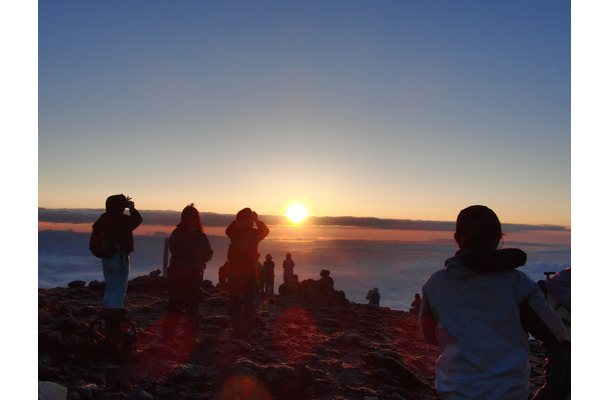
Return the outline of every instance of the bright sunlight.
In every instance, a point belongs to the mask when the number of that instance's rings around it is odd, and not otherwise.
[[[298,203],[293,203],[286,211],[286,215],[292,223],[300,223],[309,216],[307,209],[302,204]]]

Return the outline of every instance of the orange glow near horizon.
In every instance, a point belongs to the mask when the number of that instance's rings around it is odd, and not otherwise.
[[[271,238],[290,241],[295,238],[317,240],[352,239],[381,240],[413,242],[425,242],[443,240],[453,241],[453,232],[443,231],[395,230],[358,227],[318,226],[299,226],[298,230],[294,225],[279,225],[271,227]],[[522,232],[508,233],[504,242],[549,243],[571,245],[571,231],[528,231]],[[38,222],[38,231],[50,230],[61,231],[71,231],[81,233],[90,233],[92,223],[62,223]],[[169,235],[176,226],[150,225],[142,224],[133,234],[140,235]],[[218,227],[211,226],[203,228],[207,235],[225,236],[225,227]]]

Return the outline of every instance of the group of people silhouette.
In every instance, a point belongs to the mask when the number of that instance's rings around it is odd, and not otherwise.
[[[569,338],[565,320],[553,308],[538,285],[517,268],[525,264],[526,254],[518,249],[498,249],[503,236],[500,221],[494,212],[485,206],[475,205],[462,210],[457,217],[454,238],[459,250],[445,262],[445,267],[430,276],[412,304],[412,313],[418,316],[422,338],[438,347],[440,355],[437,362],[436,387],[443,399],[529,399],[529,333],[544,343],[548,356],[568,361],[561,364],[562,382],[569,378]],[[227,290],[229,301],[228,312],[235,337],[247,340],[251,338],[254,330],[256,293],[274,294],[274,263],[271,254],[266,255],[264,263],[259,262],[258,244],[269,234],[269,229],[254,210],[243,208],[224,232],[230,240],[226,263],[219,269],[219,283]],[[163,334],[164,341],[173,341],[177,321],[183,310],[187,321],[186,340],[196,342],[199,323],[198,296],[206,263],[212,258],[213,252],[202,225],[199,212],[191,203],[182,210],[180,222],[169,237],[171,259],[167,272],[169,303]],[[102,231],[100,246],[108,251],[102,261],[106,290],[103,302],[104,307],[122,307],[129,269],[129,255],[134,249],[132,232],[143,221],[132,200],[122,194],[108,197],[105,212],[93,225],[94,233]],[[280,294],[289,294],[299,286],[292,255],[288,253],[283,263],[284,273]],[[328,269],[322,269],[316,288],[331,288],[335,285]],[[366,296],[371,306],[379,306],[379,289],[374,287]],[[549,370],[546,394],[558,384],[552,375],[560,366]],[[566,397],[546,397],[542,389],[535,399]],[[127,207],[129,215],[122,214]]]
[[[267,254],[262,265],[259,260],[258,244],[269,234],[269,227],[249,208],[244,208],[237,213],[235,218],[224,231],[230,240],[225,264],[219,268],[219,286],[228,293],[229,303],[228,312],[235,337],[248,339],[253,335],[255,310],[255,294],[273,295],[275,283],[275,264],[271,254]],[[199,292],[206,264],[214,254],[207,236],[204,232],[200,214],[193,203],[182,210],[179,222],[169,237],[169,249],[171,256],[167,272],[169,304],[163,330],[163,341],[172,344],[180,316],[184,314],[186,320],[185,341],[196,342],[199,323],[201,317],[198,310]],[[106,201],[106,211],[94,224],[90,248],[102,247],[106,250],[101,257],[106,288],[103,304],[105,308],[122,308],[128,282],[130,254],[134,250],[133,232],[142,222],[142,217],[129,197],[120,194],[111,196]],[[279,288],[281,295],[300,292],[300,283],[294,271],[295,263],[291,253],[287,253],[283,265],[283,283]],[[320,284],[332,288],[334,283],[329,270],[325,268],[321,272]],[[93,237],[99,238],[99,243],[94,243]],[[129,215],[124,214],[125,209],[129,209]],[[97,256],[103,253],[94,252]]]
[[[257,287],[257,292],[263,294],[270,295],[274,295],[275,289],[275,263],[271,254],[267,254],[263,263],[258,262],[256,267]],[[283,277],[283,283],[285,284],[293,278],[294,274],[295,262],[293,261],[291,253],[287,253],[285,257],[286,257],[282,264],[284,270]]]

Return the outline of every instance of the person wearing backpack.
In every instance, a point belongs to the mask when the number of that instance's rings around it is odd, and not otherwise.
[[[459,248],[454,256],[445,261],[444,269],[433,273],[424,284],[422,291],[422,304],[419,319],[422,337],[429,343],[438,346],[439,354],[436,365],[436,389],[444,400],[490,399],[525,400],[529,398],[530,390],[530,352],[528,332],[546,343],[558,343],[566,337],[567,333],[560,316],[550,306],[537,284],[516,268],[526,263],[526,254],[518,249],[497,249],[503,235],[499,219],[493,211],[485,206],[475,205],[462,210],[457,217],[454,238]]]
[[[170,236],[169,241],[169,249],[171,253],[170,264],[167,270],[169,303],[164,327],[163,336],[165,342],[173,341],[173,337],[181,314],[184,310],[186,319],[185,336],[185,343],[192,344],[197,342],[197,331],[200,319],[199,309],[200,285],[203,280],[203,272],[206,267],[206,263],[213,257],[213,252],[206,234],[204,233],[199,211],[195,208],[193,203],[184,208],[181,214],[181,220]]]
[[[245,339],[249,339],[253,335],[255,315],[256,268],[258,261],[258,243],[264,239],[269,233],[269,228],[259,218],[257,213],[248,208],[244,208],[238,212],[234,221],[226,228],[225,232],[230,241],[227,256],[228,260],[227,285],[229,300],[228,312],[234,332],[234,336]]]
[[[142,222],[142,218],[131,198],[120,194],[108,196],[105,204],[106,212],[101,215],[93,225],[93,230],[90,241],[90,249],[94,255],[102,259],[103,272],[106,288],[103,303],[103,307],[121,308],[126,294],[130,262],[130,255],[134,250],[133,232]],[[129,208],[129,215],[124,214],[125,208]]]

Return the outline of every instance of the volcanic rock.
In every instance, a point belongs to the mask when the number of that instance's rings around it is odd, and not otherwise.
[[[90,325],[99,318],[104,293],[99,282],[83,286],[39,290],[39,379],[53,382],[39,383],[39,390],[56,390],[69,400],[86,399],[177,399],[198,400],[240,398],[247,392],[254,398],[277,400],[292,399],[406,399],[431,400],[439,398],[434,386],[437,349],[421,341],[417,316],[402,311],[351,302],[338,290],[322,291],[312,290],[311,281],[307,290],[289,295],[259,295],[256,299],[256,325],[253,337],[247,341],[235,339],[227,313],[227,294],[208,282],[202,284],[199,310],[202,317],[196,343],[185,341],[184,320],[180,320],[174,341],[162,341],[162,327],[168,303],[165,277],[154,275],[135,278],[129,282],[125,305],[129,317],[137,324],[138,342],[124,351],[102,351],[92,340]],[[542,384],[543,353],[532,342],[532,393]]]

